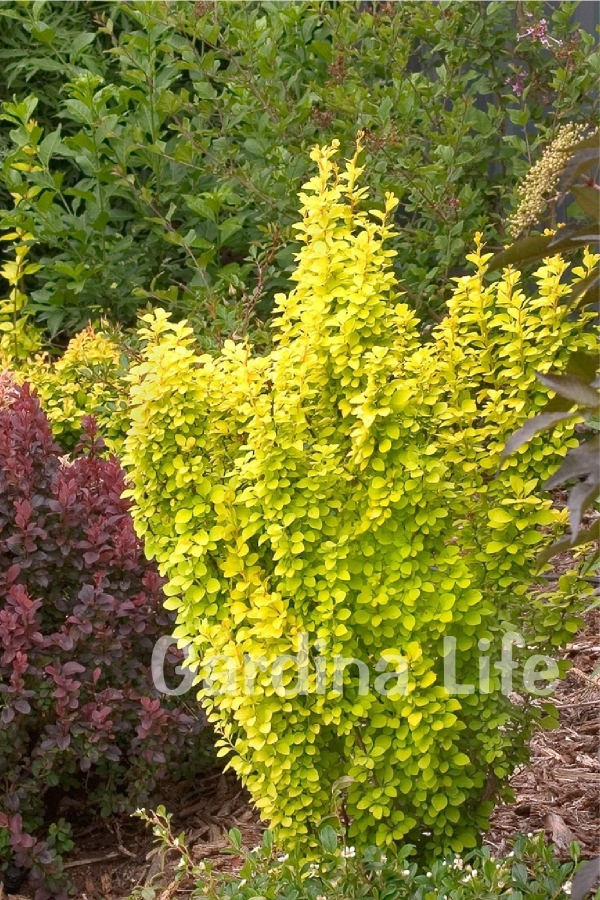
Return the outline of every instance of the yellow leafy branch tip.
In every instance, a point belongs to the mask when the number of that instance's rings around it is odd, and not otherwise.
[[[338,139],[334,139],[329,146],[325,145],[321,147],[319,145],[315,145],[310,153],[310,158],[318,164],[320,173],[328,174],[331,169],[331,165],[328,166],[328,161],[336,154],[339,149],[340,143]]]
[[[2,241],[12,241],[11,249],[15,258],[7,260],[0,268],[0,277],[6,281],[10,289],[7,297],[0,300],[0,360],[9,361],[13,367],[17,360],[24,359],[32,352],[39,349],[39,335],[36,329],[29,325],[26,307],[29,299],[24,291],[24,282],[25,276],[35,273],[41,268],[41,264],[28,262],[27,258],[35,241],[34,235],[18,225],[15,230],[0,237]]]
[[[345,160],[346,164],[345,169],[340,172],[337,163],[331,159],[339,152],[340,143],[336,138],[328,145],[313,147],[309,157],[318,164],[319,174],[303,185],[303,191],[308,191],[321,195],[327,195],[333,190],[356,200],[360,199],[368,194],[366,189],[356,189],[356,184],[364,170],[364,166],[358,166],[358,158],[364,147],[362,140],[365,132],[359,131],[357,135],[355,154],[349,159]],[[392,193],[386,191],[386,213],[394,209],[398,202]],[[301,193],[300,198],[305,205],[306,201],[305,194]],[[344,188],[339,187],[338,181],[346,184]]]

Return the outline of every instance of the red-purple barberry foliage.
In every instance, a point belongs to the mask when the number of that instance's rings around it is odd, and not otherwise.
[[[201,717],[191,718],[173,698],[160,698],[153,686],[149,668],[155,640],[173,630],[173,616],[163,609],[162,580],[144,557],[142,545],[134,532],[127,501],[123,499],[124,475],[117,458],[103,459],[93,420],[86,421],[83,439],[72,458],[63,458],[37,399],[27,385],[18,387],[4,377],[0,386],[0,861],[11,853],[17,865],[32,866],[40,884],[38,898],[61,896],[60,887],[53,887],[53,860],[40,831],[53,819],[45,798],[83,789],[90,804],[105,814],[143,804],[158,781],[173,773],[192,753],[202,725]]]

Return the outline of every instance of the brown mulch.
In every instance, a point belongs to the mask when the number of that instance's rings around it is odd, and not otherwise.
[[[188,896],[191,885],[181,884],[179,891],[171,878],[178,858],[172,853],[164,854],[155,842],[149,827],[135,818],[123,822],[118,832],[104,830],[88,836],[89,859],[86,850],[86,840],[79,842],[76,835],[77,855],[71,862],[67,857],[68,874],[75,887],[77,900],[126,900],[136,885],[153,885],[159,888],[156,900],[174,900]],[[233,775],[213,772],[200,778],[197,783],[175,786],[164,804],[172,814],[171,827],[175,836],[185,831],[185,843],[194,862],[210,861],[215,871],[233,871],[239,868],[239,858],[223,851],[229,845],[226,837],[229,829],[238,828],[242,834],[244,850],[250,850],[261,842],[263,829],[246,793]]]
[[[576,635],[564,654],[573,666],[552,697],[560,712],[560,726],[558,730],[538,732],[531,741],[531,760],[528,766],[514,773],[511,783],[516,795],[515,802],[497,807],[492,818],[491,828],[486,840],[497,855],[504,855],[509,851],[513,836],[517,833],[545,832],[549,841],[553,842],[561,855],[565,854],[571,841],[575,840],[582,846],[583,856],[597,856],[600,851],[600,673],[592,674],[600,667],[600,609],[587,614],[586,630]]]
[[[514,803],[497,807],[486,840],[496,856],[508,853],[515,834],[543,831],[562,857],[567,854],[570,841],[578,840],[586,857],[600,854],[600,765],[599,746],[600,674],[592,674],[600,665],[600,609],[587,614],[587,628],[576,636],[565,652],[573,666],[553,697],[560,711],[560,729],[536,734],[531,743],[531,762],[513,775]],[[172,879],[175,857],[161,854],[148,827],[138,819],[114,819],[109,827],[100,821],[75,826],[76,853],[65,857],[68,874],[75,886],[76,900],[127,900],[136,885],[153,885],[159,888],[155,900],[182,900],[189,895],[192,884],[177,886]],[[260,844],[263,829],[246,795],[233,775],[212,771],[191,784],[174,785],[161,800],[171,813],[174,834],[184,833],[194,861],[209,860],[217,871],[233,871],[239,867],[239,858],[225,853],[227,830],[236,827],[241,831],[245,850]],[[13,896],[13,900],[29,900],[33,895],[24,889],[24,894]]]

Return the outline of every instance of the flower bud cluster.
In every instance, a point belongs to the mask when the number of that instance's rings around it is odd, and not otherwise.
[[[518,190],[520,204],[509,219],[508,230],[512,237],[516,238],[527,229],[538,222],[545,212],[548,202],[556,190],[560,176],[571,154],[574,144],[585,136],[587,126],[582,124],[569,123],[560,127],[555,138],[547,147],[538,162],[530,169]]]

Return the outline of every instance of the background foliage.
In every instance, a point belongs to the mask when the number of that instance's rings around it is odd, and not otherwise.
[[[188,317],[209,345],[245,331],[270,313],[274,292],[287,285],[296,246],[291,239],[298,190],[307,172],[307,150],[316,142],[338,137],[347,153],[362,127],[375,197],[393,189],[398,198],[395,266],[412,307],[436,319],[448,294],[448,277],[464,272],[464,252],[477,229],[493,242],[502,239],[505,205],[540,144],[553,137],[562,122],[592,118],[600,58],[591,36],[577,30],[570,19],[575,3],[554,3],[550,19],[543,3],[269,3],[140,2],[124,4],[77,2],[27,2],[2,4],[0,54],[7,72],[0,181],[5,199],[0,223],[5,229],[24,228],[37,243],[32,256],[42,267],[30,276],[30,309],[51,334],[68,334],[102,315],[130,325],[140,304],[160,304]]]

